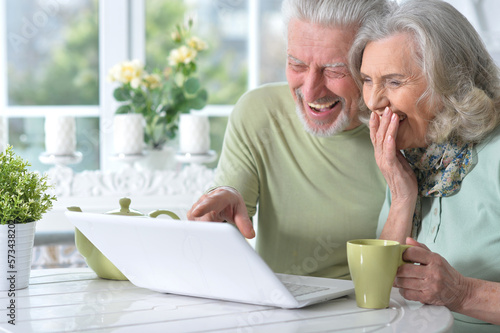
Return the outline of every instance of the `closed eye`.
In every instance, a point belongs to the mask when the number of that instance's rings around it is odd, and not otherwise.
[[[402,82],[398,80],[388,80],[387,79],[386,84],[388,87],[396,88],[401,86],[402,84]]]
[[[287,58],[287,67],[291,70],[297,72],[303,72],[308,70],[308,66],[305,63],[298,59],[290,55],[288,55]]]
[[[361,80],[364,86],[365,85],[371,85],[372,83],[372,81],[370,77],[366,76],[363,75],[361,78]]]
[[[325,69],[325,75],[327,78],[334,79],[341,79],[347,76],[348,74],[348,73],[341,71],[329,69]]]
[[[307,66],[302,64],[297,64],[289,62],[288,65],[288,67],[292,70],[296,72],[302,72],[307,70]]]

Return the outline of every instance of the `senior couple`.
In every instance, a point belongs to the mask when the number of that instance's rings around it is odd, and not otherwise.
[[[217,186],[207,191],[188,212],[188,219],[232,222],[247,239],[255,236],[252,220],[258,208],[257,251],[275,272],[349,279],[345,243],[349,239],[378,237],[415,245],[404,252],[404,259],[421,265],[406,264],[400,267],[394,284],[406,299],[445,306],[454,312],[456,322],[464,323],[464,330],[500,330],[500,300],[500,75],[497,67],[471,24],[452,6],[439,0],[410,0],[397,3],[387,0],[284,0],[282,10],[287,30],[287,84],[270,84],[246,93],[237,104],[230,118],[215,181]]]

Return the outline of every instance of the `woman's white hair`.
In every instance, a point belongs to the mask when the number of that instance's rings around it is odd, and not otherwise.
[[[413,40],[413,53],[414,59],[423,71],[428,83],[428,89],[421,98],[428,98],[432,105],[442,105],[429,125],[427,136],[428,142],[442,142],[454,137],[465,142],[479,142],[500,123],[500,72],[477,32],[464,16],[450,4],[440,0],[409,0],[399,5],[394,5],[390,13],[382,20],[370,20],[360,29],[351,49],[349,59],[353,76],[361,87],[360,70],[364,48],[369,42],[383,39],[401,33],[407,33]],[[369,112],[365,105],[362,112]]]

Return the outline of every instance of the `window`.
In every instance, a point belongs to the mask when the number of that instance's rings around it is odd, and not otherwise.
[[[38,159],[38,155],[44,151],[44,114],[61,113],[78,115],[77,125],[78,131],[78,148],[86,157],[77,167],[78,170],[98,168],[98,133],[99,76],[98,69],[98,2],[94,0],[64,1],[47,1],[23,0],[23,1],[5,1],[6,20],[5,20],[7,76],[6,92],[8,121],[8,142],[14,146],[17,152],[27,158],[35,169],[47,168]]]
[[[474,0],[476,1],[469,0],[465,1],[455,0],[447,0],[464,14],[473,25],[482,37],[489,51],[492,55],[498,65],[500,65],[500,26],[497,24],[498,16],[500,12],[500,2],[497,0]]]
[[[500,10],[500,2],[497,0],[444,0],[451,4],[463,14],[471,23],[479,33],[483,39],[490,53],[493,57],[498,65],[500,65],[500,26],[496,23]]]

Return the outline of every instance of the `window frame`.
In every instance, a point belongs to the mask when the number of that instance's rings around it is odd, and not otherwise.
[[[8,142],[8,122],[5,117],[7,110],[7,76],[6,72],[7,66],[7,52],[6,48],[7,44],[6,27],[6,1],[0,1],[0,22],[5,22],[0,25],[0,94],[0,149],[4,151]]]
[[[144,21],[137,18],[142,14],[144,17],[144,10],[141,11],[141,5],[144,9],[144,0],[99,0],[99,92],[100,110],[99,114],[100,130],[100,170],[114,169],[113,163],[109,158],[113,152],[113,137],[112,128],[114,111],[119,106],[113,97],[113,86],[106,81],[107,71],[117,63],[127,60],[133,56],[143,61],[144,59],[144,42],[137,30]],[[130,36],[132,31],[137,32]],[[136,49],[142,46],[142,50]]]

